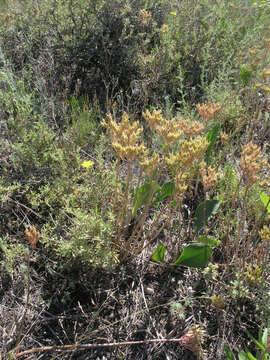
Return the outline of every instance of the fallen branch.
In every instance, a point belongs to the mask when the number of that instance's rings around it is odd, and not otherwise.
[[[36,348],[34,348],[17,353],[15,356],[16,359],[20,357],[31,353],[47,351],[66,351],[83,350],[106,347],[107,348],[112,347],[116,347],[132,345],[148,344],[155,343],[173,343],[177,342],[181,344],[181,340],[183,339],[149,339],[151,340],[131,341],[114,343],[110,343],[88,344],[77,344],[58,346],[47,346]]]
[[[84,350],[98,348],[105,348],[126,346],[131,345],[135,345],[157,343],[177,343],[182,346],[188,349],[201,358],[203,354],[203,351],[200,345],[204,342],[205,332],[199,325],[195,325],[190,328],[190,330],[180,338],[176,339],[155,339],[136,341],[130,341],[114,343],[85,344],[77,344],[58,346],[48,346],[30,349],[22,352],[18,352],[14,355],[14,359],[18,358],[25,355],[36,352],[51,351],[69,351]],[[8,353],[12,355],[12,351]]]

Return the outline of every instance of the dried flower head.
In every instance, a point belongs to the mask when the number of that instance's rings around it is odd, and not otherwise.
[[[143,130],[142,127],[139,127],[139,123],[136,121],[130,124],[129,118],[126,112],[123,112],[121,123],[119,125],[113,119],[111,114],[107,114],[107,123],[103,118],[102,125],[107,127],[111,134],[112,140],[112,146],[115,150],[121,159],[126,159],[130,161],[134,160],[137,156],[145,153],[145,147],[143,143],[139,144],[139,137]]]
[[[145,9],[141,9],[140,12],[141,17],[141,21],[142,25],[149,25],[150,21],[152,16],[151,17],[151,13],[150,13]]]
[[[204,192],[207,192],[216,182],[218,180],[219,174],[215,172],[213,168],[209,166],[207,169],[207,165],[205,161],[202,161],[200,164],[199,171],[202,178],[203,188],[204,186]]]
[[[203,348],[202,350],[202,345],[204,342],[206,333],[205,332],[199,325],[194,325],[187,333],[180,338],[180,344],[186,348],[194,353],[198,358],[202,358],[204,355]]]
[[[221,106],[219,103],[215,103],[209,102],[208,103],[200,105],[201,104],[197,104],[196,109],[197,107],[197,110],[202,117],[204,121],[206,124],[212,119],[216,117],[221,108]]]
[[[213,305],[217,310],[221,310],[225,308],[225,300],[219,296],[218,296],[214,294],[215,295],[211,296],[211,302]]]
[[[36,245],[40,238],[40,234],[33,225],[25,229],[25,234],[29,243],[33,250],[35,249]]]
[[[251,142],[250,142],[243,148],[240,163],[240,165],[243,171],[247,178],[247,186],[250,186],[260,180],[259,176],[261,172],[266,164],[266,160],[262,158],[262,156],[260,148],[256,145]]]

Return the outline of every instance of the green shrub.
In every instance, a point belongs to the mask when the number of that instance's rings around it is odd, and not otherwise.
[[[145,105],[163,103],[165,95],[169,95],[174,104],[179,100],[178,88],[182,86],[189,100],[198,102],[203,95],[205,86],[210,83],[225,69],[228,74],[232,74],[237,65],[238,53],[257,41],[260,29],[257,20],[266,16],[262,13],[254,13],[252,6],[230,2],[216,2],[209,0],[196,0],[191,7],[189,1],[159,1],[151,2],[130,0],[98,1],[90,0],[44,1],[28,0],[24,5],[23,11],[16,6],[11,26],[2,26],[2,47],[17,71],[24,69],[31,69],[31,80],[39,90],[37,82],[42,83],[47,95],[86,95],[91,99],[97,98],[101,107],[108,106],[108,100],[117,99],[120,94],[124,94],[124,101],[140,108]]]

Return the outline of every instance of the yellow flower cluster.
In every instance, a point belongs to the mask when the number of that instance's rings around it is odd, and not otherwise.
[[[161,110],[154,110],[151,114],[148,109],[143,115],[151,130],[157,133],[163,139],[166,148],[163,154],[154,153],[149,156],[149,150],[145,147],[144,143],[139,141],[140,136],[143,130],[137,121],[131,123],[127,113],[123,113],[121,121],[119,124],[113,119],[111,114],[107,114],[107,119],[101,123],[109,130],[112,140],[112,145],[120,159],[130,162],[137,158],[146,174],[151,178],[153,174],[160,164],[167,164],[170,168],[173,174],[175,187],[178,191],[178,196],[182,197],[188,186],[195,167],[203,158],[209,143],[204,136],[198,135],[203,131],[204,125],[200,121],[191,122],[180,117],[176,117],[170,120],[164,118]],[[210,166],[206,174],[205,164],[201,169],[206,191],[213,185],[217,178],[217,175]],[[178,140],[178,151],[172,151],[171,146]],[[217,106],[211,106],[212,111],[216,112]]]
[[[258,264],[254,264],[256,265],[247,265],[247,268],[246,275],[250,281],[259,283],[259,284],[263,282],[263,278],[261,273],[261,269]]]
[[[168,158],[167,156],[166,161],[168,165],[177,169],[181,163],[182,169],[185,170],[193,164],[197,164],[203,157],[206,150],[209,144],[205,137],[198,136],[198,137],[180,141],[179,146],[179,152],[176,154],[170,153]]]
[[[266,47],[266,48],[270,48],[270,38],[263,37],[262,40],[264,43]]]
[[[111,114],[107,114],[107,118],[108,122],[104,120],[102,121],[102,125],[108,128],[111,134],[112,140],[112,146],[117,153],[120,159],[130,161],[134,160],[138,156],[146,153],[146,149],[143,143],[139,144],[139,138],[143,130],[142,127],[139,127],[139,123],[137,121],[132,124],[131,125],[128,115],[125,111],[122,116],[122,120],[119,126],[113,118]]]
[[[268,226],[264,225],[264,226],[259,233],[259,235],[263,241],[270,241],[270,228]]]
[[[220,132],[220,136],[222,144],[224,144],[228,141],[229,135],[226,133],[222,131]]]
[[[240,163],[240,165],[247,178],[247,182],[248,186],[250,186],[260,180],[260,174],[266,164],[266,160],[262,158],[262,156],[260,148],[256,145],[251,142],[250,142],[243,148]]]
[[[162,34],[163,33],[165,34],[168,33],[168,26],[165,24],[164,23],[161,27]]]
[[[178,139],[183,135],[182,125],[183,119],[179,118],[174,118],[170,120],[166,120],[162,115],[162,111],[160,110],[154,110],[152,114],[151,114],[148,109],[146,112],[143,112],[143,116],[148,123],[151,130],[156,132],[162,137],[164,141],[167,146],[170,146]]]
[[[261,8],[265,6],[265,1],[264,0],[260,0],[260,1],[259,5],[257,2],[254,2],[251,4],[255,7]]]
[[[221,108],[221,106],[219,103],[215,103],[209,102],[205,104],[197,104],[196,109],[197,107],[197,110],[203,119],[206,124],[212,119],[216,117]]]
[[[270,76],[270,68],[265,68],[260,72],[259,76],[260,74],[261,79],[265,80],[266,79]]]
[[[30,227],[25,229],[25,234],[28,241],[33,250],[35,249],[36,245],[40,238],[40,233],[38,232],[34,226],[30,226]]]
[[[202,132],[204,128],[203,124],[198,121],[195,121],[191,124],[189,120],[178,117],[174,118],[170,120],[165,119],[162,115],[162,110],[154,110],[152,114],[148,110],[145,112],[143,112],[143,116],[149,125],[150,129],[155,132],[162,137],[164,141],[167,146],[171,146],[174,142],[184,135],[191,136],[197,136]]]
[[[151,178],[154,172],[157,168],[159,164],[160,160],[160,159],[158,154],[154,153],[149,159],[145,156],[140,162],[140,164],[146,173],[149,177],[150,178]]]

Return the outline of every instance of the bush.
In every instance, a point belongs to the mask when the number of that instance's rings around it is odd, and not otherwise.
[[[179,100],[179,88],[184,89],[188,101],[199,101],[204,94],[204,87],[215,79],[225,67],[228,73],[237,67],[237,55],[257,40],[260,29],[254,26],[254,13],[249,6],[214,2],[209,0],[197,0],[190,9],[190,1],[159,1],[149,4],[145,1],[125,0],[104,1],[84,0],[55,1],[51,0],[42,1],[28,0],[22,12],[20,8],[16,7],[15,16],[11,20],[12,26],[2,27],[2,43],[6,53],[17,71],[27,68],[31,71],[31,80],[36,84],[41,82],[45,87],[48,96],[66,93],[68,97],[86,95],[91,99],[97,98],[100,105],[105,108],[112,99],[119,99],[120,94],[124,94],[124,104],[128,101],[136,108],[151,104],[155,106],[164,102],[164,96],[169,95],[173,104]],[[263,17],[263,13],[255,15]]]

